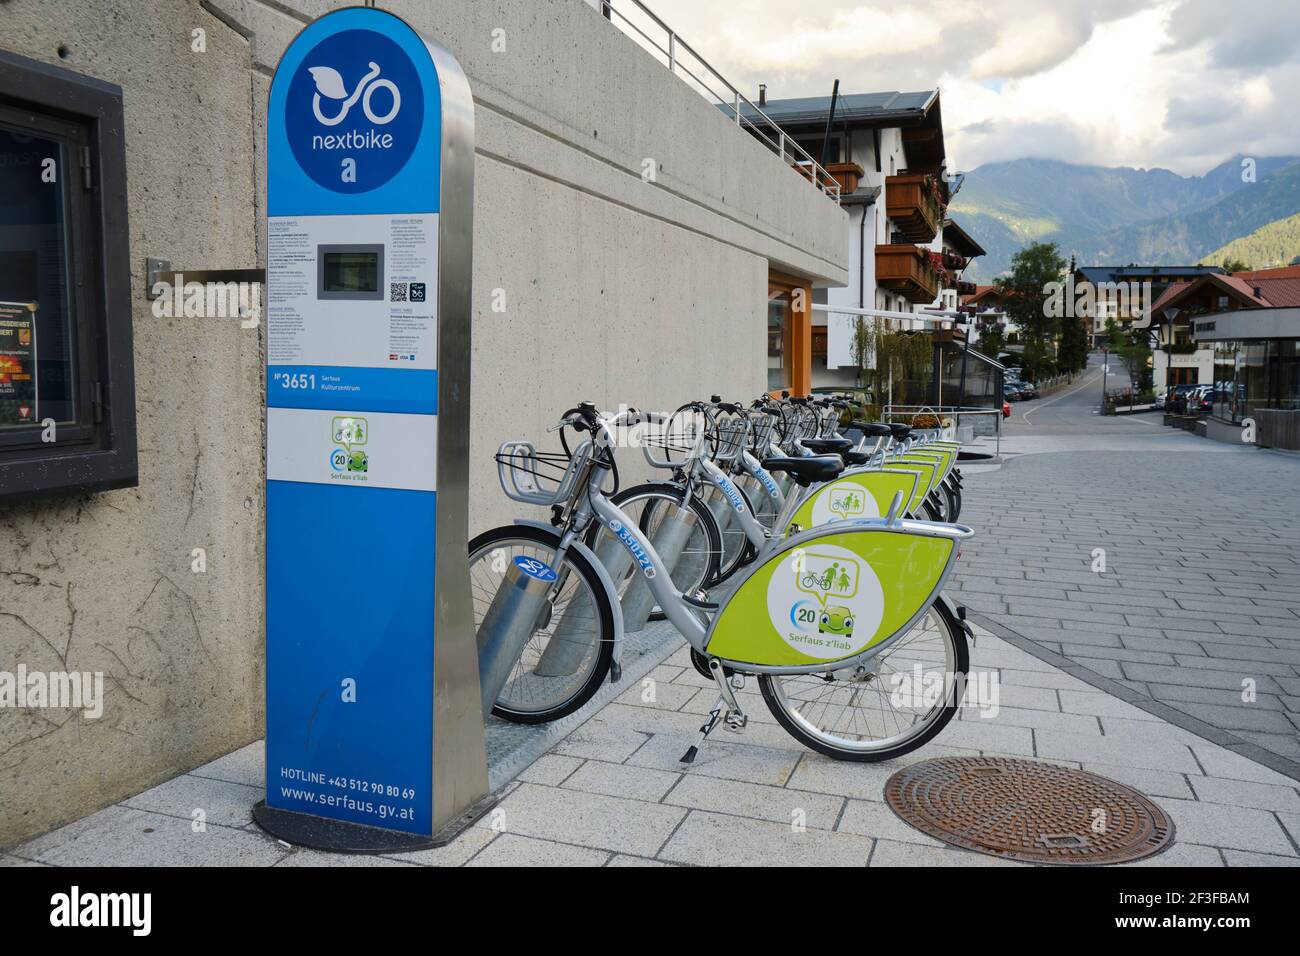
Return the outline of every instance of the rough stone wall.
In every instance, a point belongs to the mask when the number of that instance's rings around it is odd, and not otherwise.
[[[263,265],[265,112],[271,72],[285,46],[309,19],[343,4],[315,0],[0,0],[0,48],[121,85],[125,99],[141,486],[96,496],[0,506],[0,669],[104,671],[106,710],[98,721],[60,711],[0,712],[0,847],[93,810],[257,738],[263,725],[262,333],[229,320],[155,319],[144,296],[144,258],[167,257],[178,268],[248,268]],[[522,510],[500,495],[491,454],[506,437],[545,437],[544,428],[579,399],[664,409],[713,392],[748,398],[764,389],[766,280],[769,265],[836,285],[847,276],[846,216],[580,0],[406,0],[385,5],[452,49],[469,74],[476,99],[472,533],[509,520]],[[191,572],[191,551],[206,548],[207,573]],[[206,53],[190,51],[194,28],[206,30]],[[639,452],[629,451],[628,481],[637,477]]]

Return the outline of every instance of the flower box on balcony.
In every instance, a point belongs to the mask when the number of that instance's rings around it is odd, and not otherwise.
[[[911,242],[926,243],[933,241],[941,224],[943,212],[933,177],[927,174],[901,174],[887,177],[885,181],[886,203],[886,214],[893,223],[895,230]]]
[[[853,162],[843,162],[826,165],[826,169],[839,183],[842,194],[848,194],[857,190],[859,183],[865,172],[862,166]]]
[[[928,250],[909,244],[892,244],[876,246],[876,277],[878,285],[901,294],[915,305],[933,302],[939,295],[939,278],[931,263]]]

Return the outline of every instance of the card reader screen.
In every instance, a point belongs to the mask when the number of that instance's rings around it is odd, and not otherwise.
[[[323,252],[322,291],[326,293],[377,293],[379,289],[379,256],[377,252],[345,251],[345,252]]]

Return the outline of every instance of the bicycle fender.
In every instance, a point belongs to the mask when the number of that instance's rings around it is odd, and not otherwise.
[[[966,619],[965,606],[959,606],[944,593],[940,592],[936,597],[933,603],[941,606],[940,610],[948,615],[950,621],[958,625],[970,640],[974,638],[973,629]]]
[[[575,540],[571,547],[583,556],[594,568],[610,602],[614,624],[614,643],[612,655],[611,682],[616,682],[621,675],[621,654],[623,646],[624,626],[620,600],[613,581],[604,566],[589,547],[580,540]],[[547,532],[559,543],[560,534],[547,522],[525,519],[516,519],[513,523],[517,525],[526,526]]]

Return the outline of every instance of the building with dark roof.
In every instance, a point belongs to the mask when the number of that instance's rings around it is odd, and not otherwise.
[[[849,215],[850,277],[846,288],[814,289],[815,304],[910,314],[925,308],[957,308],[960,294],[974,292],[973,285],[962,283],[961,274],[970,260],[985,253],[979,241],[946,215],[948,201],[960,182],[948,169],[939,91],[852,93],[832,96],[768,99],[762,89],[757,105],[741,105],[742,119],[766,127],[764,116],[782,129],[792,142],[821,164],[841,183],[841,205]],[[820,386],[858,384],[862,364],[870,368],[870,357],[855,354],[853,344],[858,315],[816,311],[813,320],[813,383]],[[898,319],[897,326],[927,330],[931,323]]]

